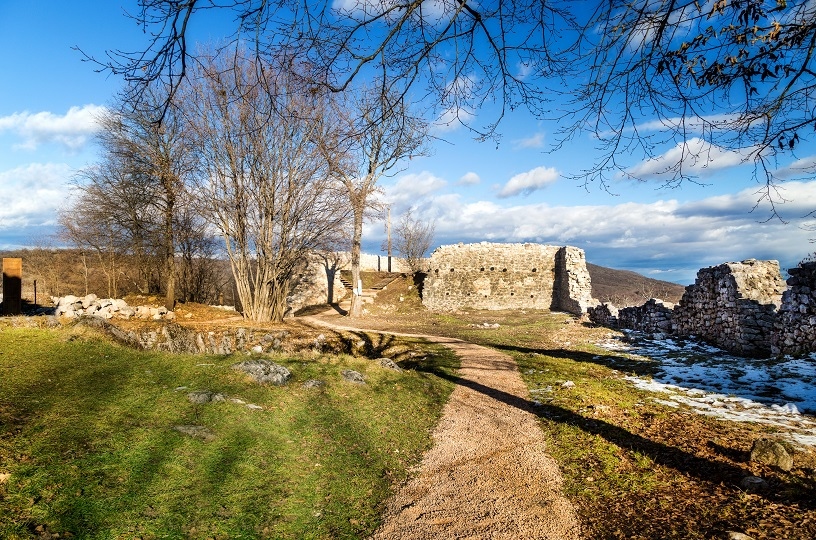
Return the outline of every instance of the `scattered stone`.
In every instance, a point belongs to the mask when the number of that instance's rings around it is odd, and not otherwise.
[[[252,347],[251,352],[257,354],[262,354],[264,351],[262,346],[260,345],[256,345]]]
[[[564,382],[561,385],[562,388],[571,388],[575,387],[575,383],[572,381],[569,380]]]
[[[202,440],[206,442],[210,442],[216,438],[214,434],[205,426],[191,425],[177,425],[173,427],[173,429],[183,434]]]
[[[0,485],[1,485],[5,483],[10,479],[11,475],[10,473],[0,473]]]
[[[357,371],[353,370],[343,370],[341,373],[344,379],[349,382],[357,384],[365,384],[365,380],[362,374]]]
[[[325,381],[320,380],[316,379],[309,379],[303,383],[303,387],[306,388],[318,388],[323,387],[326,385]]]
[[[53,311],[55,315],[67,318],[76,318],[82,316],[89,316],[107,320],[115,318],[128,320],[133,317],[144,319],[152,318],[156,320],[174,320],[176,317],[175,313],[164,308],[152,308],[148,306],[141,306],[131,307],[122,299],[99,299],[94,293],[81,298],[72,295],[51,298],[54,305]]]
[[[232,366],[235,369],[248,374],[254,380],[260,384],[271,384],[279,386],[285,385],[291,377],[291,372],[287,368],[269,360],[261,359],[253,359],[243,361]]]
[[[317,352],[321,352],[325,349],[326,341],[325,335],[321,333],[315,339],[313,343],[313,347]]]
[[[246,404],[246,407],[253,410],[262,410],[263,408],[264,407],[254,404]]]
[[[188,393],[187,397],[190,402],[196,404],[204,404],[212,402],[225,402],[225,397],[221,394],[212,392],[208,390],[201,390]]]
[[[767,486],[767,482],[763,479],[759,477],[755,476],[747,476],[740,481],[740,487],[748,491],[756,491],[763,490]]]
[[[403,371],[401,367],[400,367],[391,359],[386,357],[382,357],[377,360],[381,367],[399,372]]]
[[[734,531],[727,531],[725,538],[727,540],[754,540],[753,537],[747,535],[743,533]]]
[[[751,450],[750,457],[751,461],[765,464],[777,467],[785,471],[791,470],[793,466],[793,459],[783,445],[779,442],[772,439],[762,438],[754,442]]]

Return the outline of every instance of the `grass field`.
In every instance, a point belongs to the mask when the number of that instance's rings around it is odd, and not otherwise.
[[[294,372],[287,387],[260,387],[230,368],[240,357],[146,354],[122,348],[81,327],[53,330],[0,326],[0,538],[146,538],[364,538],[377,526],[384,499],[430,444],[429,435],[452,388],[447,378],[457,369],[453,355],[417,341],[370,339],[403,352],[395,357],[412,370],[396,374],[365,358],[307,353],[273,358]],[[567,314],[528,311],[433,314],[422,309],[413,281],[390,284],[359,322],[364,327],[459,337],[507,353],[516,360],[547,440],[547,452],[559,462],[566,494],[576,507],[586,539],[723,539],[728,531],[743,532],[755,540],[811,540],[816,537],[816,451],[794,448],[795,467],[787,472],[748,459],[753,440],[775,434],[774,426],[725,421],[703,416],[686,407],[670,407],[623,379],[628,374],[648,375],[654,367],[647,360],[596,346],[613,331],[588,325]],[[255,410],[229,401],[194,406],[186,393],[205,389],[261,407]],[[363,371],[369,384],[357,387],[340,379],[342,368]],[[215,438],[207,441],[174,430],[178,425],[201,426]],[[740,482],[749,475],[765,479],[763,489],[743,488]],[[308,379],[326,380],[324,388],[306,389],[301,384]],[[389,356],[379,345],[371,350]]]
[[[175,355],[140,352],[115,345],[90,330],[79,327],[60,329],[0,327],[0,538],[360,538],[375,530],[385,497],[430,444],[430,435],[453,384],[436,374],[453,375],[458,362],[448,351],[415,341],[398,343],[417,352],[411,371],[396,372],[364,358],[310,354],[272,358],[292,371],[293,377],[285,387],[259,386],[231,367],[243,357]],[[226,401],[194,405],[186,395],[199,389],[223,394]],[[364,374],[367,384],[357,385],[343,381],[340,371],[353,368]],[[321,388],[304,388],[302,383],[310,378],[326,381]],[[177,430],[177,426],[197,426],[190,436]]]

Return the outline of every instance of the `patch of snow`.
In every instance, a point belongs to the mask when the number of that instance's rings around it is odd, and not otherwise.
[[[735,356],[709,345],[689,340],[649,338],[628,330],[625,341],[608,338],[597,344],[608,350],[626,354],[628,360],[643,360],[647,375],[632,375],[624,377],[638,388],[661,394],[653,401],[671,407],[687,406],[700,414],[737,422],[755,422],[776,427],[791,440],[803,445],[816,447],[816,353],[805,359],[782,358],[757,360]]]

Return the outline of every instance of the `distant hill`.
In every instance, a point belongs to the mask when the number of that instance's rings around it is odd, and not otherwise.
[[[685,292],[685,287],[674,283],[649,278],[635,272],[623,270],[618,270],[587,263],[587,267],[591,277],[593,297],[603,302],[609,302],[618,307],[640,305],[650,298],[658,298],[668,302],[677,303]]]

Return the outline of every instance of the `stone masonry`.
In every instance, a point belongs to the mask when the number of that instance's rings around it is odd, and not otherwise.
[[[669,334],[672,332],[673,318],[673,311],[674,305],[659,299],[651,299],[641,306],[624,308],[619,311],[618,320],[620,326],[627,328],[640,328],[642,331],[655,334]]]
[[[811,352],[816,352],[816,261],[801,263],[798,267],[787,270],[791,277],[787,280],[788,288],[782,296],[782,304],[776,319],[771,345],[772,353],[778,356],[787,354],[796,355],[802,355]]]
[[[778,261],[760,261],[752,259],[740,262],[730,262],[700,270],[694,284],[687,287],[679,304],[672,309],[670,305],[653,299],[642,306],[618,310],[612,305],[602,304],[588,310],[590,319],[597,324],[655,333],[671,334],[683,337],[694,337],[713,344],[725,350],[745,356],[759,357],[808,354],[816,351],[816,263],[805,263],[788,271],[791,276],[787,283],[781,278]]]
[[[572,247],[561,247],[530,243],[522,244],[481,243],[440,246],[430,257],[428,274],[425,280],[423,292],[423,304],[432,311],[451,311],[463,308],[496,310],[509,309],[550,309],[582,314],[588,307],[597,303],[591,296],[591,285],[583,250]]]
[[[681,336],[694,336],[726,350],[747,356],[767,356],[771,349],[771,337],[777,310],[781,304],[782,294],[786,288],[777,261],[760,261],[751,259],[740,262],[731,262],[700,270],[694,284],[687,287],[682,299],[674,311],[674,333]]]

